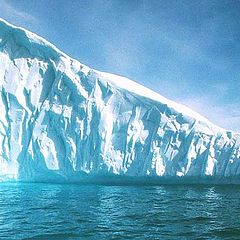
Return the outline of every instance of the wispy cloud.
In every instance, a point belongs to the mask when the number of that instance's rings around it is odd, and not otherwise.
[[[212,99],[208,96],[204,96],[200,97],[189,97],[181,99],[178,101],[185,105],[198,112],[200,112],[207,118],[212,122],[217,125],[225,128],[231,130],[235,130],[235,131],[240,129],[240,106],[235,106],[237,105],[233,103],[225,104],[218,104]]]
[[[13,4],[6,0],[1,0],[0,9],[0,16],[12,22],[14,22],[19,23],[19,19],[21,21],[29,22],[33,23],[32,22],[36,21],[36,18],[30,14],[23,11],[15,7]]]

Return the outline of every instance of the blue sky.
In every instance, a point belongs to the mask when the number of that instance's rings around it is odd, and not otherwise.
[[[168,98],[186,105],[195,110],[220,126],[240,132],[240,13],[240,0],[174,0],[150,0],[146,1],[138,0],[71,0],[35,0],[0,0],[0,16],[14,24],[24,27],[47,39],[67,54],[96,69],[126,76],[150,88]]]

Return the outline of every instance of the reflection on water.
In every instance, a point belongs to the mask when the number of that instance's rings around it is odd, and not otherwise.
[[[240,239],[240,188],[235,186],[217,186],[213,187],[203,186],[114,186],[51,184],[0,184],[0,239],[116,239],[231,239]]]

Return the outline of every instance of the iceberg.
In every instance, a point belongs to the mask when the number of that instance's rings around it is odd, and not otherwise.
[[[73,59],[39,36],[24,29],[11,25],[4,20],[0,19],[0,158],[0,180],[4,180],[57,182],[66,181],[109,180],[138,179],[168,180],[180,181],[189,179],[197,182],[216,179],[228,182],[232,179],[238,180],[240,175],[240,135],[232,131],[228,131],[215,125],[199,114],[184,106],[167,99],[129,79],[108,73],[98,71],[90,68]]]

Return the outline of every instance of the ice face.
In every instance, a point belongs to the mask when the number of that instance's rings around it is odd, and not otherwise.
[[[225,130],[216,126],[203,117],[186,107],[171,101],[148,89],[126,78],[93,70],[64,54],[51,44],[34,34],[0,20],[0,87],[1,91],[0,100],[0,175],[2,180],[16,179],[24,181],[77,181],[88,176],[120,176],[143,177],[147,176],[156,177],[191,177],[197,179],[201,177],[237,177],[240,173],[240,165],[239,134]]]

